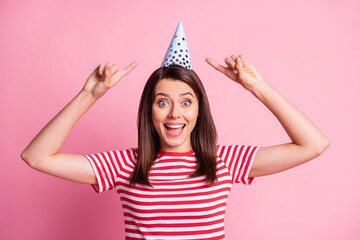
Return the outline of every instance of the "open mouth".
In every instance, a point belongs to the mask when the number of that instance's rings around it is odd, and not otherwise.
[[[164,124],[166,131],[169,135],[175,137],[181,135],[182,132],[186,125],[187,124],[175,124],[177,125]]]
[[[170,125],[164,124],[165,128],[169,130],[175,129],[179,129],[179,128],[183,129],[184,128],[186,124],[174,125]]]

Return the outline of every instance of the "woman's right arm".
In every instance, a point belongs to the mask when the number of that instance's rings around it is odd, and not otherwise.
[[[133,62],[121,71],[118,71],[118,66],[114,64],[100,64],[89,77],[80,93],[55,116],[35,137],[21,154],[21,158],[32,168],[50,175],[76,182],[91,184],[96,184],[97,180],[90,164],[84,156],[75,154],[59,153],[60,149],[71,130],[85,112],[102,96],[121,79],[137,66],[137,62]]]

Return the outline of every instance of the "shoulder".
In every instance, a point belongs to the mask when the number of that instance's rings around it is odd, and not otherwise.
[[[131,147],[126,149],[120,150],[114,150],[101,153],[106,155],[114,161],[120,163],[120,165],[126,164],[126,165],[130,164],[131,165],[135,164],[137,159],[137,148],[135,148]]]
[[[123,157],[127,159],[130,159],[136,161],[138,154],[138,148],[132,147],[129,148],[124,150],[119,151],[122,156]]]
[[[217,145],[217,156],[223,160],[225,160],[229,158],[238,157],[242,157],[246,156],[250,154],[253,155],[255,151],[259,148],[257,146],[239,145]]]
[[[221,158],[225,157],[226,155],[238,148],[238,146],[242,146],[240,145],[217,145],[217,156]]]

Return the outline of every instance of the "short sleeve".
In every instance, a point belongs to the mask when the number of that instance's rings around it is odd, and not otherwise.
[[[117,180],[131,171],[132,167],[134,164],[134,153],[133,149],[130,149],[122,151],[110,151],[92,154],[84,155],[88,160],[95,174],[98,184],[92,184],[92,186],[96,192],[100,193],[114,188]]]
[[[235,145],[228,146],[218,146],[217,153],[218,157],[224,162],[230,174],[232,179],[232,183],[242,183],[248,185],[252,184],[253,178],[249,178],[249,174],[254,160],[259,147],[255,146]]]

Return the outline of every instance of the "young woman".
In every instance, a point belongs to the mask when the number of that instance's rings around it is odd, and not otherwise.
[[[216,145],[216,132],[205,91],[199,78],[193,70],[174,65],[157,69],[150,77],[144,88],[140,103],[138,117],[138,144],[137,148],[86,155],[60,153],[59,150],[73,126],[92,105],[121,79],[136,67],[136,61],[119,72],[117,65],[109,63],[99,65],[90,76],[80,93],[46,125],[23,152],[21,156],[32,168],[54,176],[73,181],[90,184],[99,192],[115,188],[118,193],[123,206],[126,231],[126,239],[225,239],[224,226],[224,217],[227,197],[233,183],[250,184],[253,178],[283,171],[308,161],[320,155],[329,146],[329,141],[324,135],[312,122],[268,84],[252,64],[247,61],[244,56],[233,55],[225,59],[226,66],[221,65],[210,59],[205,59],[210,65],[244,87],[263,103],[277,118],[291,139],[290,143],[267,147],[237,145],[227,146]]]

